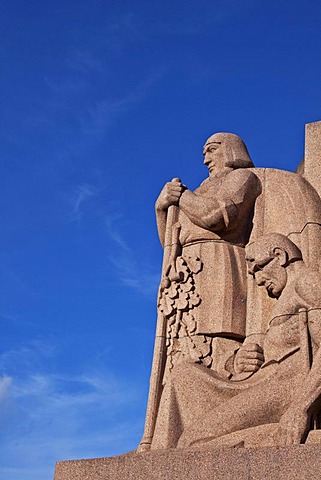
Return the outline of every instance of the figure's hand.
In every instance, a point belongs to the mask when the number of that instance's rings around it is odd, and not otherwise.
[[[264,357],[263,350],[261,346],[255,343],[249,343],[243,346],[237,351],[234,362],[234,368],[236,373],[251,372],[256,372],[261,367],[264,362]]]
[[[181,182],[179,178],[174,178],[171,182],[167,182],[163,188],[156,202],[156,210],[167,210],[170,205],[177,205],[181,196],[183,192],[186,188]]]
[[[300,444],[304,439],[309,427],[310,419],[308,413],[303,409],[299,407],[295,406],[290,406],[286,412],[282,416],[275,434],[274,433],[274,438],[276,445],[281,446],[288,446],[298,444]]]

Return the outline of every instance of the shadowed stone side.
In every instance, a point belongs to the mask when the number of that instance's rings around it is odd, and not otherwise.
[[[148,452],[140,454],[128,454],[115,457],[73,461],[57,462],[54,480],[158,480],[162,479],[181,480],[232,480],[236,479],[241,480],[319,480],[321,475],[321,447],[316,445],[300,445],[284,448],[262,448],[256,449],[228,448],[212,451],[184,451],[175,450],[164,452]]]

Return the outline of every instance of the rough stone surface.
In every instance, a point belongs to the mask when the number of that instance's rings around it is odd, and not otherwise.
[[[321,277],[316,271],[320,270],[321,232],[321,200],[318,192],[303,175],[274,169],[254,167],[243,141],[234,134],[218,133],[209,138],[204,145],[204,164],[208,167],[209,177],[193,193],[178,179],[174,179],[163,187],[156,203],[156,212],[159,236],[164,249],[164,260],[158,307],[158,322],[145,431],[139,450],[179,448],[209,442],[215,447],[226,444],[226,436],[250,428],[280,422],[273,445],[293,444],[303,442],[312,415],[310,411],[318,397],[317,351],[321,340]],[[304,176],[314,167],[313,176],[318,171],[317,142],[318,126],[310,125]],[[247,245],[259,245],[252,260],[256,268],[247,272],[245,253]],[[260,445],[263,441],[258,431],[257,441],[252,431],[252,445]],[[299,391],[306,388],[306,399]],[[297,248],[297,256],[290,253]]]
[[[129,454],[116,457],[73,461],[57,462],[54,480],[194,480],[255,480],[320,480],[321,474],[321,447],[317,445],[300,445],[286,448],[259,448],[255,449],[229,448],[210,451],[173,450],[165,452],[148,452],[140,454]]]
[[[216,371],[226,379],[230,374],[225,367],[226,362],[243,340],[246,332],[246,282],[245,245],[248,241],[253,217],[255,200],[260,193],[260,179],[250,170],[253,165],[244,142],[235,134],[219,133],[208,138],[204,147],[204,163],[209,171],[209,177],[193,193],[177,177],[164,186],[156,202],[156,214],[159,236],[164,249],[162,279],[159,291],[157,328],[144,437],[141,443],[142,450],[150,446],[161,396],[162,386],[171,375],[172,370],[183,361],[190,361],[201,364]]]
[[[230,380],[224,379],[204,366],[189,362],[182,363],[174,369],[164,388],[152,445],[152,449],[185,448],[202,444],[213,447],[236,444],[243,440],[242,435],[252,428],[257,427],[258,431],[251,430],[250,446],[261,446],[265,439],[260,429],[277,425],[276,432],[266,432],[266,439],[272,445],[291,445],[304,441],[310,418],[309,409],[319,397],[320,383],[321,350],[317,350],[321,339],[321,274],[307,267],[297,246],[286,236],[274,233],[260,238],[246,247],[246,256],[249,274],[253,276],[258,285],[265,288],[277,300],[261,344],[244,344],[235,355],[235,373]],[[310,345],[316,352],[312,362]],[[239,432],[240,438],[231,438],[231,434]]]
[[[268,168],[256,168],[252,170],[261,181],[261,193],[256,200],[252,232],[251,230],[250,243],[265,235],[271,233],[280,233],[290,238],[301,249],[305,263],[312,268],[320,269],[321,221],[321,202],[318,194],[302,176],[291,172]],[[247,303],[246,326],[246,337],[265,333],[276,300],[269,297],[263,289],[258,288],[252,276],[247,275]]]
[[[320,195],[321,189],[321,121],[317,122],[306,124],[305,135],[305,147],[304,170],[304,176],[319,193]]]
[[[321,122],[307,125],[305,160],[296,173],[266,168],[255,168],[244,143],[237,135],[225,133],[214,134],[206,142],[204,148],[204,164],[208,167],[209,177],[193,192],[177,178],[165,184],[156,202],[157,227],[164,252],[162,273],[158,299],[158,315],[155,346],[144,435],[137,452],[113,458],[63,462],[57,463],[55,480],[146,479],[258,479],[321,479],[321,272]]]

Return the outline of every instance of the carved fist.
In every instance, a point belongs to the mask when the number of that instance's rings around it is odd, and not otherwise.
[[[181,195],[186,188],[177,177],[170,182],[167,182],[163,188],[156,202],[156,210],[167,210],[170,205],[177,205],[181,196]]]
[[[263,350],[261,346],[255,343],[249,343],[244,345],[240,348],[236,354],[234,362],[234,368],[236,373],[251,372],[256,372],[263,365],[264,359]]]

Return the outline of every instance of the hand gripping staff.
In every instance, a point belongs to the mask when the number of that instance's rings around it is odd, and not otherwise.
[[[158,310],[155,341],[148,400],[147,407],[144,433],[137,451],[141,452],[150,450],[154,432],[159,404],[163,386],[162,382],[166,360],[166,342],[167,320],[165,316]],[[162,276],[158,294],[159,297],[163,290],[170,285],[171,281],[178,280],[178,275],[176,271],[176,260],[180,247],[179,240],[180,226],[178,222],[179,207],[175,205],[169,205],[167,213],[164,248],[162,268]],[[174,178],[172,182],[181,181],[177,178]]]

